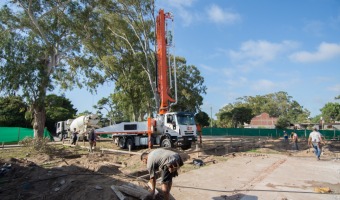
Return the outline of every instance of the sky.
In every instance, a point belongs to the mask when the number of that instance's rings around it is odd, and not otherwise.
[[[340,102],[333,99],[340,94],[340,0],[334,0],[208,0],[157,0],[157,9],[162,9],[173,14],[174,18],[174,51],[176,55],[186,58],[187,64],[196,66],[204,78],[208,93],[204,96],[204,103],[200,108],[215,119],[215,114],[226,105],[235,102],[238,97],[262,95],[284,91],[302,106],[311,112],[311,117],[321,114],[320,110],[327,102]],[[79,112],[86,110],[96,112],[92,107],[98,100],[109,95],[113,90],[113,84],[107,85],[98,88],[97,94],[92,95],[85,90],[76,89],[65,93],[66,98],[70,99]]]

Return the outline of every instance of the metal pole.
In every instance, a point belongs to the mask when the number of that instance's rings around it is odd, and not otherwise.
[[[20,128],[19,126],[18,135],[18,144],[20,140]]]
[[[210,107],[211,113],[211,117],[210,121],[211,121],[210,125],[211,129],[211,137],[212,135],[212,107]]]

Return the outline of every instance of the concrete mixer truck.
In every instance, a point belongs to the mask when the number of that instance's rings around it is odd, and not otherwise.
[[[71,137],[71,134],[75,128],[78,133],[78,138],[79,140],[86,139],[87,134],[90,129],[93,128],[100,128],[98,125],[99,119],[98,115],[94,114],[88,114],[90,115],[86,115],[80,116],[75,119],[69,119],[65,121],[60,121],[56,123],[57,131],[56,131],[58,138],[62,138],[64,134],[64,138],[67,137]]]

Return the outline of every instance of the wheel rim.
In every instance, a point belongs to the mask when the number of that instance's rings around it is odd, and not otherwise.
[[[171,143],[169,139],[164,139],[162,142],[162,147],[171,147]]]
[[[124,143],[124,139],[122,138],[120,138],[118,143],[119,145],[119,147],[124,148],[125,147]]]

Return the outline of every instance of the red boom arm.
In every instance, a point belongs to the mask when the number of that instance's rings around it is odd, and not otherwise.
[[[170,13],[164,13],[164,10],[160,9],[157,17],[156,26],[157,51],[157,69],[158,75],[157,73],[158,85],[158,94],[159,92],[161,102],[160,103],[159,114],[166,114],[169,108],[169,102],[175,102],[175,100],[169,96],[168,70],[169,68],[167,64],[167,45],[165,27],[165,21],[167,18],[171,18]]]

